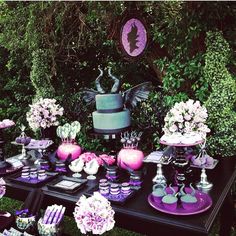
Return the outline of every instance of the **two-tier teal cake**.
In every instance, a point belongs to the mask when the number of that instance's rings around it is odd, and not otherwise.
[[[115,82],[109,92],[105,91],[100,82],[103,75],[103,71],[99,66],[100,75],[95,79],[96,90],[90,89],[84,89],[83,94],[83,98],[86,103],[90,104],[95,101],[97,110],[92,113],[94,131],[101,134],[110,134],[119,133],[125,131],[131,125],[130,112],[128,108],[134,108],[137,104],[139,102],[147,99],[151,88],[151,82],[145,82],[128,89],[121,94],[119,91],[120,86],[120,82],[118,78],[111,74],[111,68],[108,69],[108,74],[110,78]]]
[[[115,94],[100,94],[96,95],[95,99],[96,103],[96,108],[97,110],[92,113],[94,131],[98,133],[102,133],[106,134],[113,133],[118,133],[123,131],[129,127],[131,123],[130,118],[130,112],[129,110],[124,108],[123,101],[121,94],[117,93]]]

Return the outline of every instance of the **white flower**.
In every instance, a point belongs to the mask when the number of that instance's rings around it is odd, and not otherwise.
[[[57,126],[59,124],[58,120],[58,116],[62,116],[64,110],[60,105],[56,104],[56,100],[55,99],[51,99],[45,98],[46,99],[40,98],[39,101],[35,102],[34,104],[30,105],[29,104],[30,108],[29,112],[27,112],[26,117],[30,127],[34,130],[38,129],[39,128],[45,128],[53,126]]]
[[[185,120],[190,121],[192,117],[188,114],[185,114],[184,117]]]
[[[111,230],[114,226],[115,223],[114,218],[114,213],[113,209],[112,209],[109,201],[99,193],[95,192],[92,197],[86,198],[85,196],[81,196],[77,203],[73,214],[78,227],[80,229],[81,233],[85,234],[88,232],[92,232],[92,234],[98,234],[100,235],[107,231]]]
[[[170,132],[176,132],[177,130],[177,126],[175,125],[173,125],[169,128]]]
[[[183,116],[182,115],[179,115],[175,116],[175,121],[179,122],[183,122],[184,120]]]
[[[163,130],[166,135],[169,135],[174,133],[179,132],[182,134],[186,133],[197,132],[201,133],[202,136],[206,135],[206,133],[210,132],[210,130],[205,124],[207,117],[208,117],[207,110],[204,106],[201,106],[199,101],[194,102],[194,100],[190,99],[188,101],[184,103],[185,102],[176,103],[173,108],[171,108],[164,119],[165,123]]]

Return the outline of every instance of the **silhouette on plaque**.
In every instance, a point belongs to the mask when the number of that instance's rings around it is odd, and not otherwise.
[[[130,46],[130,52],[131,54],[134,50],[140,48],[136,45],[138,44],[136,43],[140,41],[136,39],[140,36],[137,34],[138,30],[138,29],[135,23],[133,23],[131,29],[131,31],[127,34],[127,38]]]

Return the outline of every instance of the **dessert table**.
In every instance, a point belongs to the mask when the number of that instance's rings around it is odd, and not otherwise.
[[[213,204],[207,211],[194,215],[173,215],[160,212],[150,206],[147,199],[152,190],[152,179],[156,173],[156,165],[151,163],[145,164],[146,172],[142,188],[137,194],[123,205],[112,205],[116,213],[115,216],[116,226],[124,228],[147,235],[153,235],[162,234],[171,235],[174,233],[182,236],[189,235],[193,236],[202,235],[208,235],[215,220],[219,212],[221,212],[220,223],[221,223],[220,234],[222,236],[228,235],[233,221],[233,216],[234,212],[233,201],[230,191],[236,176],[236,158],[222,158],[214,170],[207,170],[209,180],[214,184],[212,189],[208,193],[212,200]],[[53,191],[46,186],[41,187],[44,193],[43,208],[45,208],[49,205],[54,204],[61,204],[66,206],[66,214],[72,217],[75,203],[83,193],[84,194],[98,184],[99,176],[98,177],[95,181],[89,181],[84,188],[73,194],[69,194]],[[15,199],[24,201],[31,188],[32,187],[24,186],[13,182],[8,178],[6,178],[7,185],[6,188],[7,189],[6,196]],[[194,168],[194,177],[193,182],[199,181],[200,176],[200,169]],[[172,167],[168,166],[164,166],[163,169],[164,174],[168,179]],[[99,174],[104,178],[104,174],[101,170]]]

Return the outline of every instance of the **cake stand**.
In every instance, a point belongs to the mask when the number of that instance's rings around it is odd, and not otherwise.
[[[39,165],[41,160],[43,160],[43,155],[47,148],[51,146],[54,142],[52,140],[48,139],[43,139],[45,140],[31,140],[31,141],[27,146],[26,144],[25,149],[30,150],[34,150],[38,151],[39,155],[39,158],[36,159],[34,163],[35,165]]]
[[[118,152],[119,148],[120,140],[121,133],[129,130],[129,128],[128,128],[124,130],[125,131],[114,133],[98,133],[93,130],[90,131],[90,135],[96,138],[97,139],[104,140],[104,146],[108,151],[109,149],[111,153],[116,154]]]
[[[185,152],[184,148],[187,147],[197,146],[198,145],[204,142],[204,140],[200,140],[196,142],[186,144],[184,143],[171,143],[161,140],[160,139],[160,143],[164,145],[171,146],[175,148],[175,153],[173,163],[172,161],[175,171],[174,182],[179,186],[186,183],[186,173],[189,173],[190,171],[189,169],[190,165],[189,161],[185,158]]]

